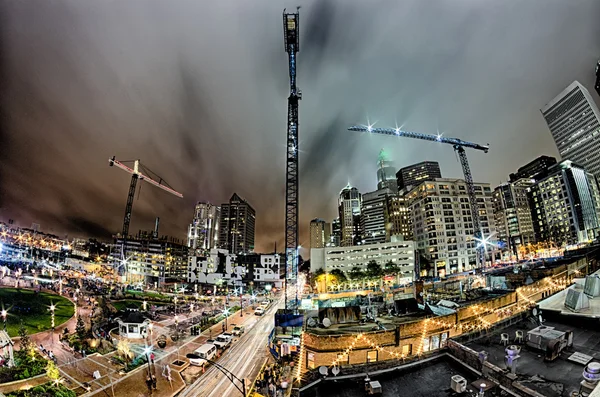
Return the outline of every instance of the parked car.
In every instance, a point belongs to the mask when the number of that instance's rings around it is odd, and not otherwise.
[[[217,350],[217,346],[213,343],[206,343],[201,346],[192,353],[199,357],[197,358],[190,358],[189,361],[191,365],[201,366],[207,363],[207,360],[212,360],[216,356]]]
[[[255,310],[254,314],[258,316],[262,316],[263,315],[265,311],[263,307],[259,307]]]
[[[245,327],[242,325],[235,325],[233,329],[232,334],[236,336],[241,336],[245,331]]]
[[[224,350],[225,349],[231,344],[231,338],[227,336],[221,335],[220,335],[216,337],[214,341],[214,345]]]

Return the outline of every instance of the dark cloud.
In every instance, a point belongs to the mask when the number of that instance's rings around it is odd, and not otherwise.
[[[196,201],[226,202],[234,191],[247,199],[257,210],[257,249],[266,250],[283,243],[284,216],[285,144],[288,86],[287,54],[283,50],[281,4],[269,0],[216,2],[170,2],[158,1],[110,3],[65,0],[57,2],[1,2],[0,123],[0,217],[17,219],[24,227],[36,222],[57,234],[106,236],[120,230],[130,176],[106,163],[109,157],[140,160],[185,195],[182,200],[144,183],[134,203],[131,230],[151,229],[157,216],[161,217],[161,234],[184,235]],[[451,148],[421,142],[347,132],[347,126],[372,120],[381,126],[399,124],[410,130],[443,133],[491,145],[490,154],[473,153],[470,158],[475,180],[499,183],[520,165],[541,154],[558,154],[538,109],[575,79],[591,88],[595,62],[600,53],[599,1],[530,0],[480,1],[305,0],[300,2],[301,51],[298,57],[298,83],[303,92],[300,108],[301,244],[308,245],[308,221],[315,216],[330,220],[335,216],[337,194],[348,181],[364,192],[375,189],[377,152],[384,146],[400,167],[426,159],[439,160],[445,176],[460,177],[462,172]]]

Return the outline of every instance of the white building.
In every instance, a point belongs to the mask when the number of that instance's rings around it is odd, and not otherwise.
[[[360,214],[362,197],[357,188],[348,185],[340,191],[338,203],[339,216],[341,229],[341,240],[340,244],[343,246],[352,246],[360,242]]]
[[[321,268],[326,272],[330,272],[335,269],[339,269],[347,273],[355,266],[359,267],[363,270],[366,270],[367,264],[371,261],[376,261],[383,269],[387,263],[392,262],[401,267],[401,274],[398,281],[402,284],[413,281],[415,265],[415,251],[414,242],[410,241],[402,241],[400,242],[392,242],[362,245],[346,247],[328,247],[315,249],[311,249],[311,273]]]
[[[192,253],[200,254],[216,247],[218,243],[218,228],[220,211],[220,207],[208,203],[200,202],[195,205],[194,216],[192,222],[188,228],[188,233],[187,244]]]
[[[570,160],[582,166],[590,173],[600,178],[600,132],[600,112],[592,97],[585,87],[581,85],[578,81],[574,81],[557,96],[541,109],[542,114],[549,128],[563,160]]]
[[[281,264],[283,260],[282,256],[278,254],[243,254],[239,255],[231,254],[226,250],[220,249],[212,249],[206,257],[197,256],[191,257],[189,262],[187,280],[190,283],[207,284],[216,284],[222,281],[225,285],[240,286],[247,286],[251,281],[255,287],[265,284],[270,284],[278,288],[282,287],[283,281],[281,274]]]
[[[410,203],[414,237],[417,249],[429,262],[427,266],[420,264],[420,276],[443,277],[449,274],[461,272],[473,269],[476,265],[476,246],[468,193],[465,181],[458,179],[438,178],[434,181],[424,182],[412,189],[408,195]],[[475,183],[474,185],[478,206],[481,230],[485,237],[496,231],[494,222],[492,194],[490,185],[485,183]],[[492,244],[496,243],[495,234],[487,240]]]

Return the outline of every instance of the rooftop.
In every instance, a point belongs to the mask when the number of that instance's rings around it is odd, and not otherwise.
[[[544,361],[544,352],[529,347],[523,343],[516,371],[520,383],[548,397],[570,396],[571,392],[579,390],[580,383],[583,379],[582,374],[584,368],[583,364],[572,362],[567,360],[573,353],[577,352],[592,356],[595,361],[600,361],[600,327],[587,329],[574,327],[560,323],[544,322],[544,326],[550,326],[561,331],[574,331],[573,346],[565,351],[555,360],[551,362]],[[515,331],[523,330],[526,336],[528,331],[539,326],[529,321],[523,321],[512,326],[492,332],[487,337],[465,344],[475,351],[488,351],[488,361],[493,364],[503,369],[507,368],[505,364],[505,347],[500,344],[500,333],[508,333],[511,344],[514,344]]]
[[[454,375],[464,376],[469,385],[480,377],[447,355],[443,355],[428,361],[421,361],[415,366],[399,369],[376,375],[369,374],[370,379],[381,382],[383,397],[401,396],[420,397],[445,396],[456,396],[457,394],[450,390],[451,378]],[[326,380],[301,393],[302,397],[364,397],[366,394],[364,390],[364,375],[360,375],[355,378],[340,380]],[[486,396],[496,396],[497,389],[486,392]]]

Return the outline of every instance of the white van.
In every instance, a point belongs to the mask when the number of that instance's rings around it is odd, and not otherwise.
[[[199,357],[198,359],[192,358],[189,359],[191,365],[201,366],[207,363],[206,359],[207,360],[212,360],[216,355],[217,351],[217,347],[213,344],[208,343],[201,346],[193,352],[193,353]]]

